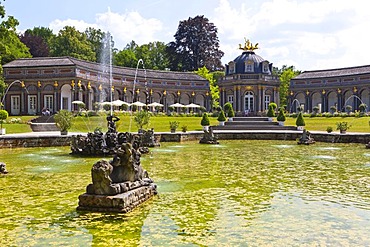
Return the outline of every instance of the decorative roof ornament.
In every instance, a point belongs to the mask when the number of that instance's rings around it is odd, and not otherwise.
[[[244,38],[245,41],[244,46],[244,48],[240,43],[239,45],[239,49],[245,51],[255,51],[253,50],[258,49],[258,44],[257,42],[254,46],[249,40],[249,39]]]

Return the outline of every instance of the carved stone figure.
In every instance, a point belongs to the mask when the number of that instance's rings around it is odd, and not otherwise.
[[[118,121],[121,119],[115,116],[110,115],[106,117],[107,121],[108,132],[116,133],[117,132],[116,127],[116,123],[114,123]]]
[[[118,149],[125,143],[131,143],[134,147],[135,150],[139,149],[140,153],[149,153],[149,147],[161,146],[156,140],[154,136],[154,130],[145,131],[140,134],[125,133],[121,132],[118,133],[115,128],[115,122],[120,119],[116,117],[109,116],[107,117],[108,125],[108,131],[104,134],[98,129],[92,133],[88,132],[87,136],[80,135],[72,136],[71,143],[71,154],[84,155],[104,155],[115,154]]]
[[[6,164],[2,162],[0,162],[0,174],[7,174],[8,172],[6,169]]]
[[[113,185],[110,176],[111,172],[112,174],[113,168],[112,166],[108,161],[102,160],[94,164],[91,171],[93,185],[88,185],[87,190],[88,193],[103,195],[114,195],[118,193],[118,191],[117,186]]]
[[[204,130],[204,134],[201,140],[200,141],[201,144],[219,144],[219,143],[213,133],[213,131],[212,127],[209,127],[209,130]]]
[[[140,133],[141,139],[141,145],[139,146],[146,147],[153,147],[160,146],[160,145],[156,140],[154,136],[154,129],[152,129],[147,131],[143,130],[142,131],[141,135]]]
[[[315,143],[314,138],[312,138],[310,132],[305,129],[304,128],[302,135],[299,140],[298,142],[299,146],[301,144],[303,144],[307,145]]]
[[[129,143],[123,143],[120,148],[118,148],[114,157],[110,162],[103,160],[99,161],[93,165],[91,172],[92,176],[92,181],[93,183],[87,186],[87,194],[110,195],[115,195],[127,191],[131,188],[149,184],[153,182],[149,177],[147,172],[142,167],[140,163],[140,152]]]

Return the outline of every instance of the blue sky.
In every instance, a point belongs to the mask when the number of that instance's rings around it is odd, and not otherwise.
[[[140,45],[154,41],[161,41],[167,43],[173,41],[179,22],[197,15],[203,15],[218,28],[218,35],[220,42],[220,49],[226,53],[221,62],[227,63],[242,53],[238,48],[239,44],[244,44],[244,37],[248,38],[253,43],[259,43],[259,49],[256,53],[280,68],[283,65],[293,65],[301,71],[366,65],[370,64],[370,51],[368,47],[370,43],[370,20],[368,12],[370,8],[370,1],[362,0],[246,0],[189,0],[185,1],[155,0],[57,0],[34,0],[25,2],[24,0],[6,0],[3,4],[8,15],[13,15],[20,21],[19,32],[38,26],[49,27],[56,33],[66,25],[74,26],[82,32],[89,26],[112,32],[116,48],[123,49],[132,39]]]

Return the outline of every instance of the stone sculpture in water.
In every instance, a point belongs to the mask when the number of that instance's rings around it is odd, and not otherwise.
[[[315,142],[314,138],[311,137],[311,133],[305,129],[304,128],[302,135],[299,139],[297,143],[298,145],[303,144],[307,145],[315,143]]]
[[[6,164],[2,162],[0,162],[0,174],[7,174],[8,172],[6,169]]]
[[[96,129],[93,133],[89,132],[86,136],[82,135],[76,135],[72,136],[71,145],[71,154],[92,156],[95,155],[104,155],[115,154],[122,144],[127,143],[134,143],[139,146],[140,152],[143,153],[149,152],[149,149],[146,147],[151,147],[160,146],[159,142],[155,138],[153,129],[147,131],[143,130],[137,134],[133,134],[126,132],[117,132],[116,127],[116,123],[120,119],[117,117],[108,116],[107,121],[108,131],[104,134],[100,129]]]
[[[201,144],[219,144],[218,140],[217,139],[214,135],[212,127],[209,127],[209,130],[204,130],[204,133],[202,139],[200,141]]]
[[[99,211],[128,212],[146,200],[157,194],[157,186],[142,167],[140,161],[141,153],[136,142],[134,144],[128,143],[124,143],[117,149],[113,159],[109,161],[101,160],[95,163],[91,169],[92,183],[87,186],[86,193],[79,196],[79,203],[78,210]]]

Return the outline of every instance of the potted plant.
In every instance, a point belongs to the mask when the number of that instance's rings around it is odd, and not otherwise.
[[[225,103],[224,107],[224,111],[225,111],[228,118],[230,118],[227,120],[232,121],[233,119],[234,116],[235,118],[235,112],[234,112],[232,104],[230,102],[226,102],[228,103]]]
[[[331,133],[333,130],[334,129],[330,126],[328,126],[326,130],[328,132],[326,133]]]
[[[314,106],[312,110],[313,110],[313,115],[319,114],[318,113],[320,108],[318,107],[320,106]]]
[[[297,130],[303,130],[304,125],[305,127],[305,122],[303,117],[303,113],[301,112],[300,111],[297,117],[296,122]]]
[[[210,123],[210,121],[207,113],[203,113],[203,115],[201,121],[201,125],[203,126],[203,130],[204,130],[208,131]]]
[[[348,125],[348,122],[342,121],[344,122],[340,122],[336,123],[337,126],[337,130],[339,130],[341,134],[345,134],[347,130],[352,126]]]
[[[219,125],[222,126],[224,126],[225,120],[226,122],[226,117],[224,112],[221,108],[221,110],[218,116],[217,120],[219,121]]]
[[[60,130],[61,131],[61,135],[67,135],[68,131],[72,126],[72,122],[73,116],[72,112],[71,112],[67,110],[61,110],[56,114],[54,115],[54,119],[57,126]]]
[[[278,117],[277,115],[277,120],[280,126],[284,126],[284,123],[286,119],[285,112],[283,107],[280,107],[279,110]]]
[[[359,105],[359,109],[361,113],[364,113],[366,111],[367,105],[364,103],[363,103]]]
[[[2,127],[4,121],[8,118],[8,112],[5,110],[0,110],[0,122],[1,126],[0,131],[0,135],[5,135],[6,131],[4,127],[3,129],[3,125]]]
[[[171,133],[175,133],[177,128],[178,128],[180,123],[177,121],[171,121],[169,122],[170,126],[170,129]]]
[[[333,105],[333,106],[330,107],[330,110],[333,115],[336,111],[337,113],[337,107]]]
[[[182,127],[181,125],[182,132],[185,133],[187,132],[188,126],[187,125],[183,125]]]
[[[269,121],[272,122],[273,119],[271,118],[275,117],[275,112],[273,106],[274,105],[269,104],[268,109],[267,116]]]
[[[145,110],[141,110],[135,114],[134,120],[138,128],[138,132],[140,133],[144,132],[142,131],[144,126],[148,127],[150,123],[151,112]]]
[[[345,110],[346,108],[346,110],[349,115],[352,110],[352,106],[350,105],[346,105]]]

